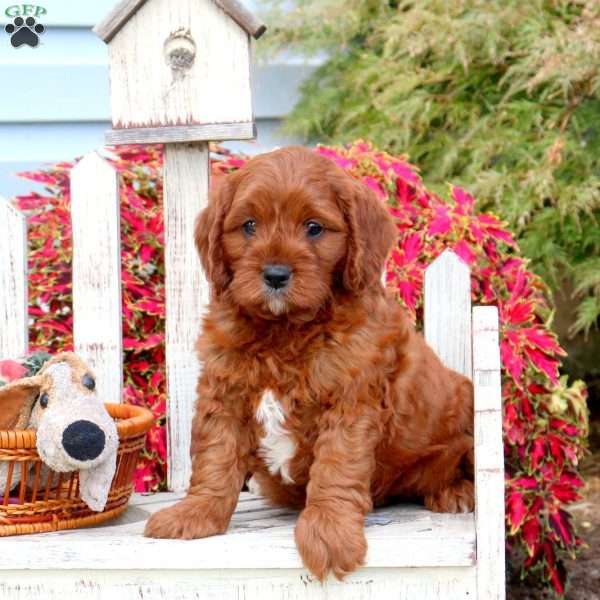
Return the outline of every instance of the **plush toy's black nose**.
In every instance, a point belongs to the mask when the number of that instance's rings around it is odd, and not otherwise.
[[[80,420],[72,423],[63,431],[62,442],[65,451],[73,458],[81,461],[92,460],[98,457],[103,451],[105,444],[105,434],[97,425],[89,421],[84,420]]]
[[[280,264],[272,264],[264,267],[263,274],[263,279],[268,286],[274,289],[279,289],[285,287],[288,283],[291,276],[291,270],[288,266]]]

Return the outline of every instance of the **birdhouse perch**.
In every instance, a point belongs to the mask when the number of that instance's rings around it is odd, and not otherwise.
[[[197,214],[207,205],[210,173],[208,141],[217,140],[250,139],[255,137],[250,78],[251,38],[259,38],[266,27],[235,0],[123,0],[93,29],[108,45],[109,56],[112,121],[113,127],[105,136],[108,144],[165,143],[163,195],[165,219],[165,260],[167,408],[168,422],[168,486],[171,491],[187,490],[191,469],[189,454],[191,421],[194,410],[196,385],[200,369],[194,348],[204,307],[209,302],[209,287],[201,268],[194,244],[194,225]]]

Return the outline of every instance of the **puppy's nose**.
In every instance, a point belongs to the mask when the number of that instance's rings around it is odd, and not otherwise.
[[[268,286],[273,289],[279,289],[285,287],[288,283],[291,277],[291,270],[288,266],[281,264],[272,264],[270,265],[266,265],[263,270],[263,279]]]
[[[68,455],[77,460],[83,461],[96,459],[102,452],[105,445],[105,433],[95,424],[86,420],[80,420],[72,423],[63,431],[62,442],[64,448]]]

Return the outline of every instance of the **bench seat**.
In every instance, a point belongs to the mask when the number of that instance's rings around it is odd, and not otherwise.
[[[145,522],[151,513],[173,504],[182,494],[161,493],[153,495],[135,495],[125,513],[112,522],[90,528],[0,539],[0,569],[160,569],[301,569],[302,565],[294,543],[293,531],[297,516],[296,511],[271,507],[262,499],[246,493],[242,494],[227,534],[199,540],[186,541],[149,539],[142,536]],[[366,531],[369,544],[368,567],[394,567],[469,566],[475,563],[475,528],[473,514],[436,514],[416,505],[401,505],[376,510],[366,518]]]
[[[393,581],[401,576],[404,591],[409,580],[414,577],[415,598],[427,598],[418,594],[419,585],[431,582],[429,574],[440,579],[440,590],[447,590],[446,598],[467,598],[474,583],[475,545],[475,524],[473,514],[436,514],[416,505],[401,505],[378,509],[367,516],[366,529],[369,548],[367,564],[342,585],[332,578],[324,585],[314,580],[303,567],[294,544],[293,531],[297,516],[296,511],[270,507],[263,499],[242,493],[227,535],[190,541],[148,539],[142,536],[144,524],[150,514],[177,501],[183,494],[161,493],[153,495],[134,495],[126,513],[109,523],[91,528],[0,539],[0,599],[23,600],[35,597],[42,585],[44,599],[68,598],[79,590],[85,598],[118,600],[122,589],[138,586],[140,598],[213,598],[220,600],[232,598],[352,598],[349,592],[355,588],[359,598],[396,598]]]

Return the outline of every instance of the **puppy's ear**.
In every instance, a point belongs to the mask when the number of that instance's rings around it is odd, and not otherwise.
[[[0,430],[19,429],[24,429],[28,426],[31,413],[36,399],[40,392],[41,379],[37,377],[19,379],[0,388]]]
[[[236,187],[235,174],[223,177],[216,184],[209,194],[208,206],[198,215],[195,228],[195,240],[203,268],[216,296],[220,295],[226,288],[230,280],[230,273],[226,264],[222,245],[223,222],[231,206]]]
[[[355,293],[377,282],[380,278],[388,254],[397,236],[396,227],[384,204],[369,187],[345,174],[342,181],[338,182],[337,189],[338,198],[349,230],[347,255],[343,275],[343,283],[345,288]]]

